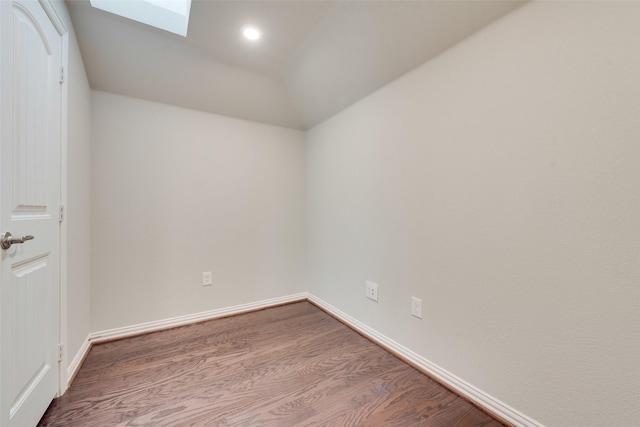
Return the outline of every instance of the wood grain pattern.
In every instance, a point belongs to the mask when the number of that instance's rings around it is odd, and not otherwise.
[[[53,402],[40,422],[40,426],[230,426],[404,426],[499,427],[501,423],[307,302],[302,302],[232,317],[205,322],[94,346],[67,393]]]

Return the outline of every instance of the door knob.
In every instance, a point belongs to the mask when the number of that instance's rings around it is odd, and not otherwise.
[[[0,240],[0,246],[5,250],[10,248],[14,244],[21,244],[26,241],[34,239],[34,236],[28,235],[20,237],[16,237],[12,236],[10,232],[6,232],[1,235]]]

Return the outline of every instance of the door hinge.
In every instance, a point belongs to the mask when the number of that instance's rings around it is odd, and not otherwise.
[[[60,81],[59,79],[60,84],[66,83],[65,82],[66,77],[65,74],[65,68],[66,67],[62,66],[60,68]]]
[[[60,205],[59,210],[59,221],[61,224],[64,220],[64,205]]]
[[[63,344],[59,344],[58,347],[58,362],[62,362],[63,358]]]

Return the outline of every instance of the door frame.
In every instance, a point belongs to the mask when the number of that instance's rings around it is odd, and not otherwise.
[[[62,59],[63,73],[61,86],[60,125],[60,206],[64,208],[67,204],[67,122],[68,60],[69,32],[67,27],[61,18],[51,0],[38,0],[47,15],[62,39]],[[67,331],[67,222],[61,217],[59,230],[60,234],[60,257],[59,300],[60,304],[59,311],[59,337],[58,342],[61,347],[59,366],[58,397],[65,393],[68,387],[68,366],[66,349],[68,340]]]

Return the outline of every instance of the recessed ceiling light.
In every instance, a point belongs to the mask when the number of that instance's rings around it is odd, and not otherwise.
[[[252,26],[247,26],[243,28],[242,32],[244,37],[249,40],[254,41],[260,39],[262,35],[261,31],[256,27]]]

